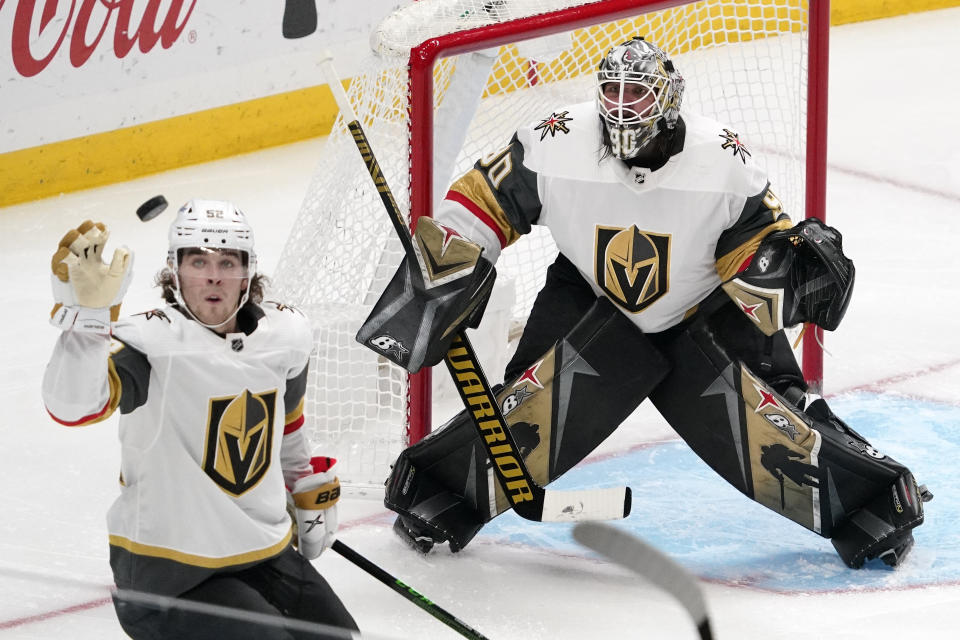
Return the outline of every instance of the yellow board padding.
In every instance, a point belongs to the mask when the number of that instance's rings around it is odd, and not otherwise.
[[[97,134],[0,154],[0,207],[57,195],[63,193],[120,182],[163,171],[329,134],[338,110],[329,88],[322,85]]]
[[[0,154],[0,207],[124,181],[154,173],[329,134],[338,110],[328,88],[322,85],[112,131]],[[597,58],[626,35],[642,34],[676,54],[722,41],[717,38],[751,38],[750,34],[720,36],[715,29],[721,26],[743,29],[762,27],[765,31],[792,32],[800,30],[800,19],[795,10],[774,7],[772,0],[760,0],[756,5],[729,7],[690,5],[661,11],[654,21],[633,18],[616,24],[627,24],[627,29],[608,27],[579,30],[574,37],[587,39]],[[831,25],[837,25],[959,6],[960,0],[831,0]],[[524,84],[516,79],[528,77],[527,61],[515,54],[500,70],[487,89],[488,94],[506,92]],[[536,69],[537,82],[549,82],[560,65],[573,63],[566,55]],[[688,29],[691,24],[702,25],[692,39]],[[689,44],[674,43],[680,30]],[[437,73],[438,88],[443,91],[444,77]],[[583,73],[592,70],[593,62],[581,62],[592,69],[582,68]]]
[[[897,16],[907,14],[948,8],[960,6],[960,0],[831,0],[831,25],[839,25]]]

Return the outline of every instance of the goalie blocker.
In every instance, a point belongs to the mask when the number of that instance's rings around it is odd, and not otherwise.
[[[426,366],[433,366],[441,361],[459,329],[478,326],[494,283],[496,273],[492,263],[481,256],[483,248],[427,217],[420,217],[412,241],[416,263],[408,253],[357,334],[356,340],[412,373]]]
[[[757,341],[767,341],[718,289],[703,305],[693,320],[660,334],[644,335],[605,299],[599,299],[587,315],[543,357],[496,393],[512,433],[522,449],[529,469],[539,483],[548,484],[578,463],[615,430],[648,395],[658,410],[699,457],[746,496],[828,539],[848,566],[858,568],[868,559],[879,557],[896,566],[913,545],[911,530],[923,522],[923,502],[932,497],[925,488],[917,486],[909,470],[873,447],[831,412],[822,399],[812,400],[797,384],[802,380],[784,334],[774,335],[774,348],[757,348]],[[465,411],[400,455],[387,481],[385,505],[399,514],[394,529],[421,551],[448,540],[453,551],[462,549],[488,521],[510,507],[493,479],[481,442]]]

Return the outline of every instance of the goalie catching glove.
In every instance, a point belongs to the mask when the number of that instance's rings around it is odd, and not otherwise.
[[[317,457],[311,460],[316,473],[301,478],[296,481],[288,495],[290,511],[296,522],[296,544],[300,554],[309,559],[315,559],[334,542],[338,525],[337,503],[341,492],[339,480],[330,470],[336,461],[330,458]]]
[[[810,217],[788,230],[771,233],[760,244],[748,268],[722,285],[724,290],[766,335],[773,335],[776,331],[804,322],[811,322],[827,330],[835,330],[845,314],[852,292],[855,275],[854,263],[843,254],[841,234],[818,219]]]
[[[109,265],[103,262],[102,253],[110,234],[104,224],[87,220],[77,228],[69,231],[61,240],[52,260],[52,286],[55,305],[51,313],[51,324],[61,329],[104,334],[110,334],[111,324],[118,319],[120,306],[131,279],[133,256],[125,247],[116,249]]]
[[[407,255],[356,336],[358,342],[413,373],[425,366],[433,366],[442,360],[457,332],[464,327],[474,328],[478,326],[495,281],[495,270],[491,262],[483,257],[481,247],[427,217],[420,217],[412,239],[415,256]]]

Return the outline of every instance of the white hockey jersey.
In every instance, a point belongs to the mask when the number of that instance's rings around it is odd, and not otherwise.
[[[60,336],[43,380],[43,398],[50,414],[64,425],[84,425],[99,421],[120,408],[119,436],[122,448],[121,491],[108,513],[111,559],[117,573],[116,555],[132,554],[135,560],[121,563],[131,575],[117,575],[118,584],[174,593],[201,579],[196,569],[210,570],[253,563],[280,553],[291,541],[291,521],[286,510],[286,486],[313,471],[302,431],[303,401],[312,336],[307,318],[293,308],[266,302],[246,321],[249,333],[216,334],[171,307],[132,316],[115,324],[112,344],[104,337],[67,331]],[[183,574],[183,580],[170,579],[171,566]]]
[[[708,294],[746,265],[762,239],[770,232],[791,227],[762,170],[756,166],[736,133],[705,117],[689,113],[682,114],[685,131],[683,149],[656,171],[630,166],[614,157],[602,157],[603,145],[595,103],[589,102],[558,110],[545,119],[519,130],[506,150],[478,161],[474,168],[454,183],[436,215],[438,222],[483,245],[487,259],[495,260],[500,251],[536,224],[548,226],[560,252],[572,262],[597,293],[611,299],[641,330],[652,333],[664,330],[683,320]]]

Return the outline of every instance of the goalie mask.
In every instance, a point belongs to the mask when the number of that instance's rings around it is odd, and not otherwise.
[[[626,160],[636,157],[640,150],[661,132],[674,129],[677,123],[685,83],[668,56],[656,46],[638,37],[612,48],[600,64],[597,74],[597,100],[598,110],[612,154],[619,159]]]
[[[231,320],[249,299],[251,282],[257,267],[253,232],[243,213],[232,202],[194,199],[182,206],[169,230],[169,242],[167,266],[174,276],[176,302],[197,322],[211,329]],[[213,325],[203,322],[184,300],[182,282],[183,278],[193,279],[245,279],[246,283],[235,308],[229,316]]]

